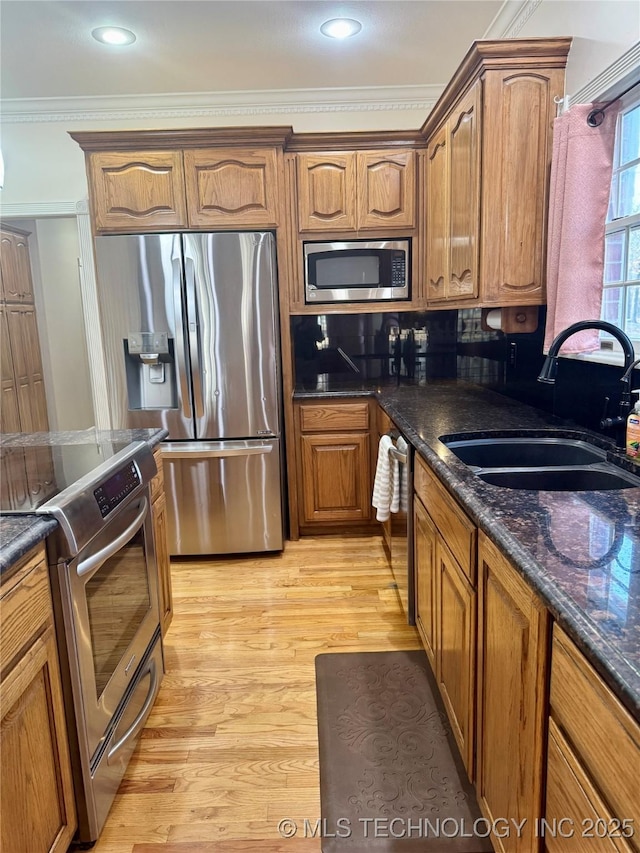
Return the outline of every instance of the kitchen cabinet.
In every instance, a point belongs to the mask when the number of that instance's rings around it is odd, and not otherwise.
[[[476,652],[475,527],[420,457],[416,456],[414,472],[414,569],[416,588],[416,623],[424,646],[431,663],[467,772],[473,779],[474,747]]]
[[[544,282],[548,196],[552,125],[556,109],[554,98],[564,93],[564,69],[571,39],[558,38],[509,41],[480,41],[473,45],[421,129],[427,140],[426,177],[427,242],[425,251],[427,302],[435,307],[474,306],[532,306],[544,304],[546,297]]]
[[[480,223],[479,195],[480,177],[480,82],[478,81],[458,104],[445,124],[431,141],[427,153],[427,224],[425,258],[427,273],[427,298],[429,302],[478,297],[478,234]]]
[[[368,524],[372,521],[372,448],[370,432],[370,405],[368,401],[353,403],[297,403],[298,449],[298,486],[300,498],[299,519],[302,532],[331,528]]]
[[[34,306],[28,304],[20,305],[6,304],[3,309],[6,319],[6,327],[15,387],[15,396],[19,415],[20,431],[25,432],[48,431],[48,421],[42,362],[39,343],[36,314]],[[3,388],[5,383],[5,376],[9,377],[9,360],[2,365]],[[9,419],[15,419],[15,412],[11,403]],[[7,398],[12,397],[9,392]]]
[[[87,154],[87,168],[93,221],[96,233],[168,231],[187,227],[187,218],[182,151],[149,150],[127,151],[100,151]]]
[[[53,622],[53,612],[44,546],[40,545],[30,551],[0,587],[0,705],[1,709],[0,740],[2,759],[0,771],[1,848],[12,853],[66,853],[77,825],[61,683]]]
[[[556,623],[553,630],[551,662],[550,713],[547,758],[545,819],[549,828],[545,833],[545,849],[551,853],[570,851],[639,851],[638,827],[640,823],[640,801],[638,794],[640,775],[640,728],[565,632]]]
[[[478,587],[477,754],[476,789],[480,805],[486,818],[492,821],[505,816],[518,822],[524,821],[521,833],[512,832],[507,838],[492,838],[499,853],[528,853],[539,848],[539,840],[535,835],[536,821],[542,814],[542,795],[544,776],[544,736],[546,725],[546,688],[548,676],[548,655],[547,651],[549,618],[546,608],[491,540],[481,531],[479,535],[478,562]]]
[[[361,151],[318,153],[301,153],[297,155],[297,173],[298,189],[297,202],[299,231],[357,231],[369,229],[412,229],[415,224],[416,171],[415,152],[411,150],[365,150]]]
[[[30,303],[34,302],[28,239],[28,233],[10,230],[3,228],[0,232],[0,301],[5,302]]]
[[[152,519],[158,576],[158,596],[162,636],[165,636],[173,617],[173,605],[170,556],[169,552],[166,501],[164,490],[164,480],[162,456],[161,448],[155,448],[154,456],[159,473],[152,480],[150,486]]]
[[[276,149],[214,148],[210,149],[188,149],[184,151],[184,160],[189,226],[193,228],[211,228],[228,226],[254,228],[269,228],[278,225],[277,192],[278,184]]]

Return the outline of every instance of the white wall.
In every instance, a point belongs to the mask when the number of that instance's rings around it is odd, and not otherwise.
[[[94,418],[85,339],[78,269],[79,245],[76,218],[52,218],[31,221],[15,220],[15,225],[31,232],[29,240],[38,322],[50,426],[52,430],[84,429],[94,424]]]

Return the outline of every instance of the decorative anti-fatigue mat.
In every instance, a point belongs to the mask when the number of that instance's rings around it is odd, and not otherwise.
[[[322,654],[315,657],[320,763],[321,819],[322,853],[423,853],[479,853],[492,850],[488,822],[482,819],[473,788],[469,783],[425,653],[421,651]]]

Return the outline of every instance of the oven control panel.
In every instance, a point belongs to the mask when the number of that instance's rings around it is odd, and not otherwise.
[[[93,493],[103,519],[124,500],[141,482],[136,463],[130,462],[106,480],[102,485],[95,489]]]

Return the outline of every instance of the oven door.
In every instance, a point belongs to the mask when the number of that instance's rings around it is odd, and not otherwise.
[[[104,740],[111,722],[148,647],[159,624],[157,576],[148,487],[142,493],[121,505],[103,530],[70,563],[58,565],[65,636],[79,739],[88,756],[93,756]]]

